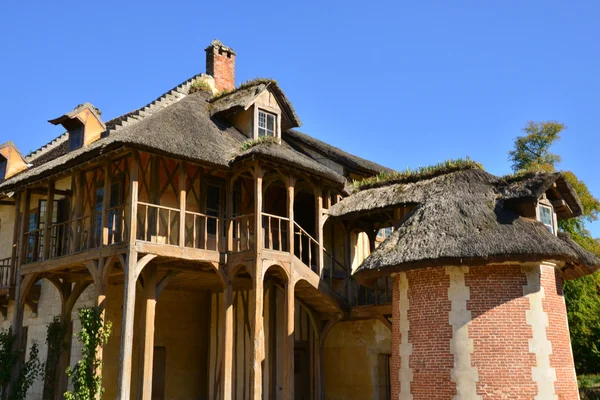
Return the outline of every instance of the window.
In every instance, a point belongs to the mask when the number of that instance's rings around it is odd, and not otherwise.
[[[276,115],[262,111],[258,111],[258,137],[268,136],[275,137],[276,135]]]
[[[1,156],[0,157],[0,180],[2,180],[5,178],[7,167],[7,159]]]
[[[554,222],[553,210],[552,207],[540,204],[538,207],[539,220],[547,227],[550,232],[555,233]]]
[[[81,127],[70,131],[69,136],[69,151],[71,151],[79,148],[82,147],[83,143],[83,128]]]

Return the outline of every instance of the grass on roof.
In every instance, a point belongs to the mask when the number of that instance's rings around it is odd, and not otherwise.
[[[206,81],[202,80],[197,80],[192,83],[189,90],[189,94],[195,93],[201,91],[205,91],[211,93],[212,93],[212,89],[209,84]]]
[[[375,176],[361,180],[357,180],[353,181],[354,190],[363,190],[393,184],[405,184],[433,178],[442,175],[463,170],[470,170],[475,169],[484,170],[483,165],[467,157],[466,159],[447,160],[432,166],[420,167],[416,169],[412,169],[408,168],[404,171],[396,172],[382,172]]]
[[[250,139],[242,143],[241,148],[240,146],[240,151],[243,152],[257,145],[265,143],[270,143],[281,144],[281,139],[277,138],[278,137],[267,136],[263,136],[256,139]]]
[[[276,80],[268,78],[255,78],[247,81],[243,83],[238,87],[230,90],[224,90],[217,93],[209,100],[212,102],[218,100],[226,96],[243,89],[261,84],[268,84],[273,83],[277,84]]]

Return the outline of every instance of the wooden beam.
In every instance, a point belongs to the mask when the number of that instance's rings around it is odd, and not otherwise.
[[[178,185],[179,191],[180,218],[179,221],[179,247],[184,249],[185,245],[185,236],[186,210],[187,188],[187,171],[185,162],[181,161],[179,165]]]
[[[16,198],[15,220],[13,230],[13,239],[11,253],[11,265],[9,283],[12,285],[15,281],[17,262],[18,247],[20,242],[19,238],[20,226],[19,215],[21,211],[21,207],[22,197],[21,193],[17,193]]]
[[[253,313],[251,317],[252,324],[251,341],[252,345],[251,366],[250,372],[251,382],[250,400],[262,400],[262,363],[264,359],[264,330],[263,311],[264,289],[262,275],[262,262],[259,261],[257,267],[256,274],[253,278],[253,290],[251,295],[253,306]]]
[[[122,322],[121,339],[119,363],[118,388],[117,396],[118,400],[130,400],[133,340],[136,285],[137,252],[135,246],[137,224],[138,188],[138,161],[135,156],[131,158],[130,169],[130,183],[129,188],[130,200],[128,208],[129,230],[127,257],[125,272],[124,287],[124,302]]]
[[[51,242],[51,234],[50,227],[53,223],[52,219],[54,211],[55,181],[50,181],[48,185],[46,210],[44,218],[45,218],[44,227],[43,260],[46,260],[50,258]]]
[[[294,325],[295,321],[295,300],[293,279],[285,285],[285,305],[284,309],[285,314],[284,347],[284,358],[283,398],[285,400],[294,400],[294,363],[295,329]]]
[[[318,244],[317,255],[317,273],[321,278],[323,274],[324,260],[323,231],[323,226],[322,221],[323,217],[322,206],[322,191],[320,187],[314,187],[315,197],[315,211],[316,219],[315,223],[316,233],[316,240]]]
[[[103,197],[102,208],[101,225],[102,229],[101,234],[102,235],[101,242],[101,246],[105,246],[108,245],[110,240],[109,235],[110,229],[109,214],[108,210],[110,207],[111,194],[112,180],[112,175],[111,160],[106,160],[104,167],[104,174]]]
[[[3,200],[0,200],[0,206],[15,206],[16,204],[16,202]]]
[[[181,272],[179,271],[173,270],[169,270],[157,284],[156,287],[156,299],[158,300],[159,297],[162,292],[166,287],[169,281]]]
[[[221,377],[222,387],[221,400],[232,400],[233,396],[233,350],[234,346],[233,337],[233,310],[233,291],[232,282],[228,281],[224,291],[223,301],[222,326],[221,330],[222,334],[222,366]]]
[[[295,250],[294,245],[295,236],[294,231],[295,230],[294,223],[294,210],[295,190],[296,178],[290,175],[287,181],[287,203],[289,224],[288,231],[289,252],[293,255]]]
[[[150,264],[142,271],[144,279],[144,297],[143,310],[144,320],[141,326],[142,332],[140,344],[140,356],[139,369],[138,394],[137,398],[143,400],[151,400],[152,389],[153,356],[154,344],[155,322],[156,296],[156,265]]]

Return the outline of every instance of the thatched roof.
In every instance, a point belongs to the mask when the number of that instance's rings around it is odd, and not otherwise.
[[[227,116],[249,108],[255,101],[258,96],[266,90],[270,90],[277,100],[283,111],[292,124],[292,127],[298,127],[302,124],[291,103],[287,98],[284,93],[274,80],[266,79],[257,79],[243,84],[239,87],[230,92],[226,92],[216,95],[211,101],[211,116]]]
[[[504,177],[500,179],[499,189],[502,196],[507,202],[514,201],[522,201],[526,200],[535,201],[552,187],[552,192],[561,193],[555,197],[563,198],[568,207],[561,207],[557,212],[559,220],[571,218],[582,215],[583,211],[583,207],[573,188],[561,173],[534,173],[536,172],[509,177]]]
[[[476,265],[493,263],[553,260],[564,261],[573,267],[570,273],[564,275],[570,278],[592,272],[600,267],[600,260],[577,245],[552,234],[539,222],[521,217],[512,210],[505,208],[498,178],[481,170],[474,169],[460,171],[409,184],[397,184],[361,191],[348,197],[330,209],[330,216],[347,217],[363,212],[368,212],[393,206],[414,205],[413,209],[405,218],[400,225],[359,267],[356,272],[358,279],[367,282],[377,276],[408,269],[429,266],[454,265]]]
[[[313,173],[337,183],[342,184],[346,183],[344,177],[340,175],[305,155],[296,151],[285,142],[279,144],[275,143],[261,143],[251,147],[244,151],[240,151],[233,159],[234,163],[242,161],[252,157],[272,160],[290,165],[297,168]]]
[[[305,134],[295,130],[288,130],[283,132],[282,138],[298,151],[304,152],[307,155],[312,157],[304,148],[306,147],[319,153],[326,158],[342,165],[352,172],[368,175],[375,175],[384,172],[390,173],[394,170],[381,165],[346,152],[338,148]]]
[[[83,148],[68,152],[64,143],[40,154],[33,167],[7,180],[0,185],[0,191],[4,192],[13,189],[26,182],[42,179],[62,170],[74,167],[86,160],[122,147],[129,147],[224,168],[230,168],[232,160],[237,161],[252,156],[267,157],[299,168],[342,184],[344,178],[319,163],[294,150],[285,143],[271,147],[257,146],[246,152],[240,152],[242,144],[248,138],[230,124],[226,119],[211,118],[209,98],[211,94],[201,91],[184,97],[152,114],[124,126],[109,131],[99,140]]]

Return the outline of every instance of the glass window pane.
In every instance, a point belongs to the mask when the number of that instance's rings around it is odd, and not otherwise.
[[[7,166],[7,160],[4,158],[0,156],[0,180],[2,180],[5,178]]]
[[[275,119],[274,115],[270,114],[269,113],[267,120],[267,129],[271,131],[274,131],[275,123]]]

